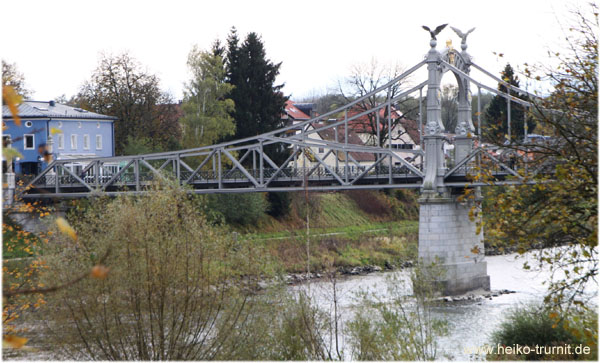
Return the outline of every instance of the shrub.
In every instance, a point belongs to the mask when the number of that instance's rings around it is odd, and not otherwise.
[[[344,193],[351,198],[357,205],[361,210],[368,214],[375,215],[381,217],[385,217],[391,215],[391,208],[389,204],[381,194],[375,191],[361,190],[351,190]]]
[[[546,307],[534,305],[513,309],[502,324],[492,335],[493,347],[498,344],[508,346],[517,346],[515,345],[534,347],[559,347],[567,344],[572,345],[587,344],[581,331],[591,328],[597,335],[597,315],[594,311],[585,322],[578,320],[575,326],[570,327],[566,323],[571,314],[566,313],[562,316],[558,316]],[[587,359],[594,357],[588,356],[561,354],[536,354],[535,350],[524,357],[528,360],[543,360],[560,358],[560,360]],[[497,353],[493,358],[506,358]],[[596,347],[590,349],[597,356]],[[510,360],[515,358],[511,355]],[[574,346],[571,351],[574,352]]]
[[[437,337],[447,334],[447,323],[432,316],[434,304],[432,298],[435,291],[440,287],[434,282],[434,277],[442,272],[438,265],[417,266],[411,274],[414,296],[405,295],[407,281],[403,280],[396,274],[387,280],[388,292],[388,299],[383,300],[364,293],[363,302],[355,317],[348,325],[348,332],[352,358],[356,360],[434,360],[437,355]]]
[[[104,279],[83,279],[76,285],[57,291],[43,313],[50,333],[73,359],[122,360],[191,360],[226,359],[236,356],[243,347],[252,344],[252,335],[246,329],[257,300],[250,297],[258,276],[268,276],[270,265],[263,259],[264,255],[250,244],[235,241],[227,234],[211,225],[197,207],[191,196],[177,186],[166,186],[161,190],[153,190],[148,195],[136,197],[120,197],[99,208],[90,208],[78,218],[73,217],[72,224],[77,232],[77,240],[54,235],[50,244],[53,249],[48,257],[49,270],[44,277],[46,284],[58,284],[71,280],[72,276],[93,266],[106,251],[110,252],[105,262],[110,270]]]
[[[271,192],[267,194],[267,198],[269,206],[268,214],[274,217],[279,218],[289,215],[291,209],[291,205],[292,201],[289,193],[283,192]]]
[[[256,224],[261,217],[263,217],[267,209],[267,204],[263,193],[233,193],[231,194],[213,194],[208,196],[208,208],[222,214],[227,223],[244,226]]]

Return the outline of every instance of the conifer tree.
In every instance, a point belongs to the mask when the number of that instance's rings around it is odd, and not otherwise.
[[[236,29],[232,28],[227,40],[227,77],[230,84],[234,87],[229,95],[235,104],[235,110],[231,113],[236,123],[235,139],[250,137],[274,130],[283,126],[281,117],[287,98],[283,94],[281,90],[283,86],[275,84],[281,63],[274,63],[266,57],[266,52],[262,41],[259,35],[253,32],[249,33],[244,41],[240,44]],[[271,158],[280,159],[285,154],[285,150],[271,149],[266,151]]]
[[[505,139],[508,135],[507,100],[502,96],[496,94],[485,113],[485,118],[486,122],[483,131],[484,136],[487,140],[496,142]],[[524,133],[524,120],[526,116],[526,109],[520,104],[513,102],[511,104],[511,140],[523,140]],[[504,69],[501,73],[501,78],[506,82],[516,87],[519,87],[520,82],[511,65],[507,63]],[[509,91],[506,85],[499,83],[498,90],[502,92],[526,100],[529,99],[513,91]],[[536,125],[531,118],[527,119],[528,133],[532,133]]]

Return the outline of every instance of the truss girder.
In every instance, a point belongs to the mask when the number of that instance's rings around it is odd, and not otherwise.
[[[389,114],[392,106],[413,93],[418,92],[421,111],[423,89],[430,86],[427,80],[390,98],[389,89],[428,63],[424,60],[382,86],[347,104],[334,110],[307,120],[256,136],[214,145],[176,151],[130,156],[55,160],[25,188],[24,197],[57,196],[84,197],[100,192],[111,195],[123,193],[144,194],[144,187],[155,181],[171,179],[188,186],[197,193],[228,193],[260,191],[329,190],[351,189],[419,188],[423,186],[425,160],[427,160],[427,150],[393,149],[391,143],[386,146],[371,146],[351,144],[348,139],[348,123],[374,113],[383,127],[391,127]],[[495,183],[530,182],[528,177],[537,175],[547,166],[543,165],[531,172],[525,159],[523,168],[519,168],[489,150],[480,147],[471,152],[443,175],[444,186],[455,187],[472,185],[468,174],[475,166],[480,167],[483,161],[498,174]],[[485,89],[525,105],[530,103],[500,92],[477,82],[470,75],[441,59],[437,65],[453,71],[459,77]],[[279,165],[265,151],[265,146],[277,145],[283,150],[292,150]],[[379,94],[382,101],[369,110],[348,114],[360,102]],[[321,139],[319,132],[329,129],[334,131],[335,141]],[[419,136],[423,141],[423,124],[419,118]],[[379,111],[387,108],[388,118],[380,118]],[[333,122],[328,122],[329,118],[341,114],[345,116]],[[486,75],[498,80],[490,73],[473,64]],[[505,180],[505,174],[518,181]],[[358,157],[369,153],[373,158]],[[526,94],[524,90],[510,88]],[[339,134],[339,126],[344,128]]]

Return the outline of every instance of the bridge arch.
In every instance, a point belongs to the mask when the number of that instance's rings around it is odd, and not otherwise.
[[[451,68],[445,66],[443,62],[439,68],[439,80],[441,81],[446,72],[450,72],[454,75],[458,88],[458,113],[456,126],[454,130],[444,130],[448,132],[461,136],[465,136],[470,133],[472,134],[475,130],[472,121],[471,112],[472,94],[470,88],[470,80]],[[451,42],[447,42],[447,48],[441,52],[440,57],[442,61],[453,66],[465,74],[469,75],[470,71],[471,61],[470,57],[466,51],[460,53],[453,48]]]

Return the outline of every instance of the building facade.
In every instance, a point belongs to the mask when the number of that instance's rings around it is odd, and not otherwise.
[[[116,118],[57,103],[53,101],[44,102],[38,101],[25,101],[17,108],[22,125],[17,125],[7,106],[3,106],[3,144],[11,146],[21,153],[23,157],[14,160],[11,166],[3,164],[4,172],[10,167],[16,174],[27,175],[35,175],[45,168],[51,160],[87,157],[103,157],[114,156],[114,132],[113,123]]]

